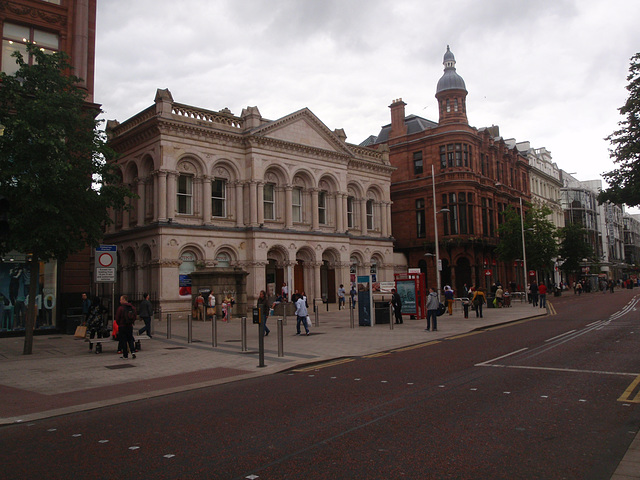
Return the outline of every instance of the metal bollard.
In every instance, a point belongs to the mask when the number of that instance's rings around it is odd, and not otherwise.
[[[247,334],[246,317],[242,317],[241,320],[241,351],[245,352],[246,350],[247,352]]]
[[[352,305],[352,301],[350,298],[349,303],[350,321],[350,328],[354,329],[354,310]]]
[[[315,315],[315,327],[319,327],[319,308],[316,308]]]
[[[278,317],[277,322],[277,327],[278,349],[278,357],[284,357],[283,340],[283,319]]]
[[[217,322],[215,313],[212,317],[212,347],[217,347]]]
[[[167,314],[167,339],[171,339],[171,314]]]
[[[192,343],[192,324],[193,320],[192,315],[188,315],[188,326],[187,339],[188,343]]]
[[[389,304],[389,314],[390,326],[390,330],[393,330],[394,328],[394,321],[393,308],[391,304]]]

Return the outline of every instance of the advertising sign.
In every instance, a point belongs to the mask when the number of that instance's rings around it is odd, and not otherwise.
[[[416,314],[416,297],[415,292],[416,288],[415,284],[415,280],[400,280],[396,282],[396,286],[397,292],[400,296],[402,304],[402,314]]]

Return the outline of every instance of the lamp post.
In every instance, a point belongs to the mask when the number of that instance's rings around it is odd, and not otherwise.
[[[436,291],[439,300],[440,298],[441,277],[440,270],[439,241],[438,236],[438,228],[437,213],[442,212],[449,212],[449,209],[443,208],[438,212],[436,205],[436,198],[435,179],[434,166],[431,164],[432,180],[433,202],[434,232],[435,238],[435,253],[436,275],[437,280]]]
[[[525,295],[525,299],[528,303],[527,279],[527,275],[528,271],[527,272],[526,252],[525,239],[524,220],[524,216],[522,200],[520,196],[519,200],[520,204],[521,228],[522,239],[523,259],[523,264],[524,272],[523,270],[524,281],[523,286]]]

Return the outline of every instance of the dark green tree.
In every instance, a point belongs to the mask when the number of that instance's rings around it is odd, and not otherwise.
[[[626,88],[629,92],[629,96],[624,106],[619,108],[619,112],[626,118],[617,124],[621,127],[606,138],[611,144],[610,154],[618,168],[602,175],[609,186],[600,193],[598,198],[601,203],[608,200],[616,204],[625,204],[629,206],[635,206],[640,205],[640,53],[636,53],[631,59],[631,63],[627,79],[629,83]]]
[[[498,257],[503,261],[509,262],[514,260],[523,258],[522,239],[522,227],[524,223],[525,243],[527,262],[527,267],[536,270],[548,270],[552,268],[553,260],[558,251],[557,232],[554,224],[546,218],[552,212],[549,208],[532,206],[526,211],[523,224],[519,213],[515,208],[511,207],[505,210],[502,224],[499,228],[500,240],[496,250]]]
[[[571,223],[560,229],[559,233],[560,243],[559,254],[563,262],[560,269],[568,273],[573,272],[579,272],[581,268],[582,260],[593,256],[593,250],[587,239],[587,230],[579,223]]]
[[[38,293],[39,262],[55,259],[63,261],[71,254],[80,251],[88,245],[96,246],[102,238],[104,226],[110,222],[108,211],[109,207],[122,208],[125,204],[125,198],[132,195],[121,183],[106,160],[111,153],[106,146],[106,138],[98,129],[99,123],[95,118],[100,112],[96,105],[85,103],[86,91],[79,87],[80,79],[70,74],[72,70],[65,53],[46,54],[34,45],[27,45],[30,62],[19,53],[13,53],[19,68],[15,75],[0,74],[0,197],[5,197],[7,208],[8,232],[0,238],[0,255],[15,250],[27,254],[30,259],[31,279],[23,354],[32,354],[36,307],[34,299]]]

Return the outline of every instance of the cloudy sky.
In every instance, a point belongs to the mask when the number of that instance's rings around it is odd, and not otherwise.
[[[257,106],[264,118],[276,119],[307,106],[331,129],[344,128],[350,143],[359,143],[391,121],[388,106],[397,97],[407,102],[406,112],[438,121],[435,87],[443,72],[442,60],[448,44],[455,55],[458,72],[466,82],[469,123],[476,127],[499,125],[502,136],[549,149],[557,165],[582,180],[601,178],[601,174],[614,168],[604,138],[614,131],[622,118],[617,110],[627,99],[626,83],[630,57],[640,50],[640,1],[634,0],[337,0],[98,0],[95,101],[102,104],[105,118],[123,121],[152,104],[157,88],[168,88],[177,102],[214,110],[227,107],[236,115],[246,106]]]

